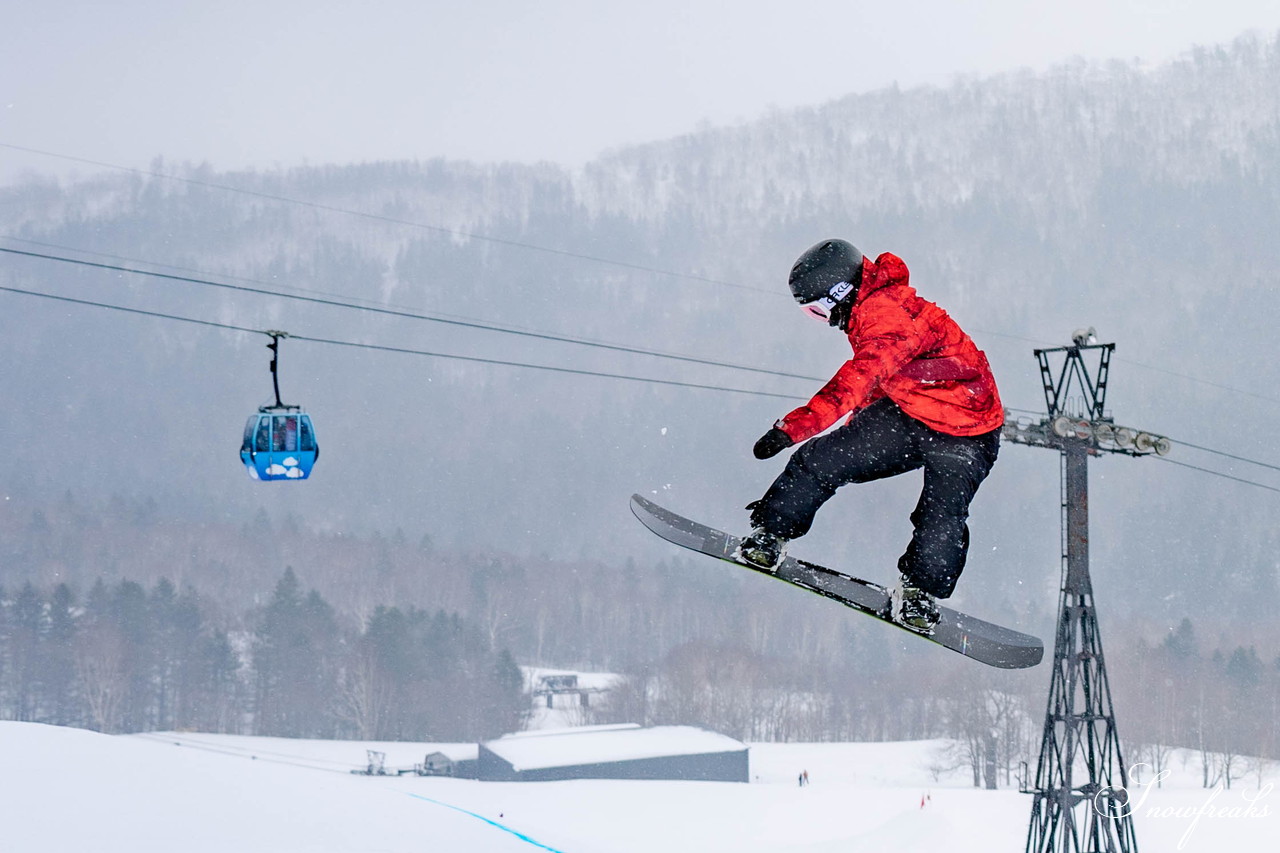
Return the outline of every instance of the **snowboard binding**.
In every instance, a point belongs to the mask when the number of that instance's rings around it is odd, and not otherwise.
[[[772,572],[776,570],[785,557],[788,540],[770,533],[758,526],[742,541],[733,556],[735,560]]]
[[[890,597],[888,618],[904,627],[927,636],[932,634],[941,617],[937,603],[932,596],[913,584],[906,576],[902,575],[897,586],[892,589]]]

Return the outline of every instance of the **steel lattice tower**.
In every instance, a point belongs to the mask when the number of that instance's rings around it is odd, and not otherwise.
[[[1075,346],[1037,351],[1049,416],[1035,424],[1007,421],[1003,432],[1005,440],[1058,450],[1061,456],[1062,576],[1054,660],[1039,760],[1033,787],[1028,792],[1034,794],[1026,853],[1136,853],[1137,845],[1128,800],[1128,779],[1117,731],[1089,571],[1087,458],[1106,452],[1140,455],[1169,452],[1170,442],[1161,437],[1117,426],[1104,413],[1109,363],[1115,344],[1097,345],[1091,329],[1074,334]],[[1086,364],[1084,353],[1096,353],[1100,359],[1092,373]],[[1049,360],[1063,355],[1062,369],[1055,374]]]

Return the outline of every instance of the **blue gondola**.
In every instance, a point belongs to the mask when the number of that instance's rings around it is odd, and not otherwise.
[[[240,455],[251,477],[260,480],[307,479],[319,454],[319,450],[310,416],[296,407],[284,407],[284,412],[272,407],[261,407],[258,413],[250,416],[246,425]]]
[[[267,481],[307,479],[319,454],[319,448],[311,418],[300,407],[283,404],[280,399],[278,376],[278,339],[288,336],[285,332],[268,331],[273,343],[267,345],[272,351],[271,370],[275,395],[275,405],[259,407],[258,412],[250,416],[246,424],[239,456],[252,479]]]

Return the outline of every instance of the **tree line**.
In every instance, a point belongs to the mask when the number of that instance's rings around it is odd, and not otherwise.
[[[1246,773],[1263,771],[1267,763],[1280,758],[1280,657],[1266,661],[1253,645],[1204,651],[1191,620],[1186,619],[1154,645],[1139,638],[1125,656],[1114,664],[1113,684],[1117,703],[1123,703],[1127,718],[1119,722],[1121,733],[1133,747],[1134,759],[1148,763],[1153,773],[1174,769],[1197,774],[1204,788],[1221,784],[1228,788]],[[1189,749],[1196,759],[1192,768],[1173,768],[1172,748]]]
[[[66,582],[42,589],[29,581],[9,594],[0,588],[0,718],[84,727],[105,732],[184,730],[296,737],[455,741],[477,740],[517,729],[526,708],[522,675],[509,651],[492,647],[480,628],[455,613],[379,605],[360,623],[343,617],[317,590],[304,590],[294,570],[286,568],[266,603],[229,619],[197,593],[162,578],[149,587],[135,581],[95,582],[81,600]]]
[[[701,724],[747,741],[844,741],[944,739],[951,744],[936,757],[935,771],[969,768],[975,787],[1008,787],[1032,783],[1041,745],[1048,683],[1044,666],[1024,672],[995,671],[944,655],[901,653],[869,672],[845,659],[820,662],[767,656],[739,644],[696,641],[682,644],[653,664],[633,670],[615,690],[611,703],[586,721]],[[1185,619],[1156,644],[1140,636],[1118,635],[1108,645],[1125,653],[1111,655],[1108,669],[1126,771],[1138,763],[1147,764],[1146,780],[1162,772],[1192,773],[1204,787],[1230,786],[1248,773],[1263,774],[1280,756],[1280,656],[1266,662],[1253,646],[1203,652],[1190,619]]]
[[[66,582],[42,589],[29,581],[10,594],[0,588],[0,717],[115,732],[181,730],[364,740],[476,740],[519,729],[528,703],[520,670],[509,650],[494,647],[494,625],[442,610],[380,605],[354,620],[286,569],[266,601],[230,618],[212,601],[162,578],[148,587],[135,581],[95,582],[81,600]],[[1047,687],[1040,671],[994,672],[915,645],[894,646],[879,632],[847,631],[838,647],[773,644],[757,613],[755,630],[731,638],[685,636],[660,653],[638,641],[615,689],[578,721],[701,725],[747,741],[841,741],[947,739],[952,747],[937,756],[937,770],[969,767],[975,786],[1006,787],[1025,782],[1024,767],[1036,767]],[[1204,653],[1189,619],[1154,644],[1139,636],[1112,636],[1110,676],[1127,765],[1145,761],[1155,773],[1172,769],[1175,749],[1197,757],[1193,771],[1206,787],[1233,782],[1280,757],[1280,658],[1266,662],[1252,645]],[[510,631],[520,634],[529,614],[503,607]]]
[[[0,595],[0,718],[37,720],[116,731],[175,728],[320,737],[440,739],[513,731],[520,726],[520,664],[617,672],[626,676],[606,706],[590,709],[583,720],[699,724],[750,741],[833,741],[950,738],[958,745],[943,762],[970,767],[981,784],[1013,785],[1021,762],[1036,766],[1048,684],[1045,668],[999,673],[952,656],[799,590],[686,559],[618,566],[576,559],[449,552],[402,532],[339,537],[307,530],[296,520],[194,525],[174,522],[149,500],[86,506],[66,495],[60,503],[0,513],[0,559],[8,592]],[[1280,668],[1269,623],[1216,617],[1206,609],[1195,626],[1119,620],[1102,626],[1118,724],[1127,759],[1164,767],[1174,746],[1195,751],[1207,782],[1239,778],[1243,757],[1280,755]],[[1051,638],[1054,599],[1027,612],[998,597],[982,597],[972,608],[983,616]],[[305,564],[309,591],[287,570],[270,591],[260,566]],[[1221,650],[1204,649],[1196,634],[1214,637]],[[123,565],[134,580],[106,580]]]

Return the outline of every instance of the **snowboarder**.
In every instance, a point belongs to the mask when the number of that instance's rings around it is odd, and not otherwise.
[[[783,559],[787,542],[808,532],[818,509],[844,484],[871,481],[923,468],[923,491],[911,516],[913,537],[898,562],[900,580],[892,595],[892,618],[913,629],[929,633],[940,618],[935,599],[949,597],[964,566],[969,542],[967,522],[970,502],[996,460],[1004,411],[986,357],[945,311],[915,294],[904,261],[887,252],[872,261],[845,240],[831,239],[812,246],[795,263],[788,279],[793,296],[807,313],[846,333],[855,354],[807,404],[787,414],[754,444],[754,457],[764,460],[803,442],[763,497],[749,505],[752,532],[743,540],[738,558],[771,569]],[[832,433],[815,438],[847,413],[850,419]]]

